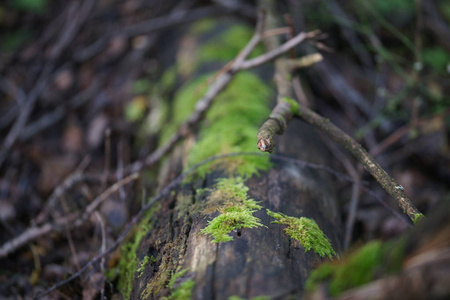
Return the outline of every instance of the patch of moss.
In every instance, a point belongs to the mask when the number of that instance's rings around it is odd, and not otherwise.
[[[305,217],[297,218],[287,216],[281,213],[276,213],[267,209],[267,214],[278,220],[271,223],[287,225],[287,226],[284,230],[291,238],[299,241],[306,251],[312,250],[316,253],[323,257],[327,256],[331,258],[336,255],[327,237],[314,220]]]
[[[239,152],[244,152],[255,151],[256,147],[256,138],[259,127],[269,114],[268,103],[270,91],[266,85],[255,75],[249,72],[244,72],[237,75],[234,80],[227,89],[220,94],[208,112],[204,121],[200,128],[199,139],[189,153],[188,162],[188,166],[191,166],[215,155]],[[242,177],[249,177],[257,173],[261,170],[267,170],[270,166],[269,157],[250,156],[252,157],[235,157],[227,159],[226,166],[227,171]],[[219,164],[217,162],[204,167],[199,168],[196,173],[203,177],[213,165]]]
[[[413,220],[414,224],[418,224],[425,216],[421,213],[416,213],[414,214],[414,218]]]
[[[142,276],[148,263],[150,262],[150,258],[147,254],[140,263],[138,269],[137,267],[138,278]]]
[[[180,283],[178,281],[185,275],[188,270],[189,269],[183,269],[172,276],[169,282],[168,286],[171,290],[171,293],[169,297],[162,298],[165,300],[187,300],[192,298],[192,291],[195,286],[195,281],[192,279],[187,279]]]
[[[195,286],[195,281],[192,279],[188,279],[188,280],[182,283],[177,289],[173,291],[169,299],[174,300],[185,300],[192,299],[192,291]]]
[[[293,99],[287,97],[283,97],[282,100],[283,101],[289,103],[291,107],[291,109],[290,109],[293,115],[298,115],[299,113],[299,106],[298,102]]]
[[[214,238],[212,242],[215,243],[230,241],[234,239],[228,234],[234,230],[245,228],[253,228],[263,226],[260,222],[261,220],[252,214],[262,208],[255,200],[249,198],[247,193],[249,189],[244,184],[243,178],[239,177],[233,177],[231,178],[223,178],[219,180],[211,194],[209,200],[213,202],[223,201],[225,202],[216,209],[220,212],[220,215],[208,222],[208,226],[203,229],[200,233],[203,234],[207,234]]]
[[[253,34],[253,29],[242,25],[234,25],[223,32],[215,36],[207,42],[201,47],[199,56],[203,62],[218,61],[228,61],[234,59],[237,55],[245,46],[251,38]],[[257,46],[251,53],[250,58],[264,53],[262,46]]]
[[[118,287],[125,299],[128,299],[132,290],[132,284],[137,267],[138,263],[136,255],[137,251],[142,239],[148,232],[152,228],[153,224],[153,220],[150,219],[154,213],[160,209],[160,204],[155,204],[146,214],[142,221],[136,226],[136,231],[133,236],[133,240],[123,245],[121,251],[122,251],[119,263],[117,267],[119,271],[119,280]]]
[[[353,288],[368,283],[374,279],[377,271],[383,262],[382,247],[382,243],[378,241],[374,241],[367,244],[340,264],[324,263],[320,267],[313,271],[306,282],[305,287],[307,291],[314,291],[320,283],[327,280],[330,295],[337,296],[342,292],[348,289]]]
[[[176,92],[172,106],[173,108],[170,122],[164,128],[161,133],[160,140],[160,145],[165,144],[174,133],[176,133],[177,128],[185,121],[186,121],[192,112],[194,111],[195,105],[199,99],[203,96],[207,88],[208,84],[207,79],[213,74],[207,74],[199,77],[185,84],[181,87]]]
[[[141,292],[140,297],[144,299],[152,297],[157,297],[165,287],[170,287],[170,279],[177,273],[176,270],[179,270],[183,262],[184,257],[180,255],[181,251],[184,251],[184,247],[185,243],[184,238],[185,237],[179,236],[172,242],[166,243],[163,248],[158,252],[163,254],[158,263],[157,267],[157,271],[151,278],[147,283],[145,287]]]

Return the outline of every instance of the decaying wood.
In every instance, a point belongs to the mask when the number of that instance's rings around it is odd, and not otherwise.
[[[257,201],[263,208],[253,214],[265,226],[251,229],[245,228],[231,232],[232,241],[212,244],[212,238],[200,232],[219,214],[216,210],[208,211],[204,209],[210,200],[209,194],[201,191],[213,188],[218,179],[229,176],[226,172],[226,160],[208,173],[205,178],[188,182],[167,197],[159,211],[152,216],[153,223],[152,228],[142,240],[137,253],[137,260],[142,261],[146,257],[150,257],[147,264],[141,266],[134,279],[131,295],[131,299],[160,299],[171,295],[174,289],[189,281],[193,281],[192,299],[227,299],[232,296],[236,296],[247,299],[258,296],[267,296],[271,299],[297,299],[302,296],[304,283],[311,269],[324,259],[312,251],[306,251],[300,243],[286,235],[283,225],[270,223],[275,220],[266,214],[266,209],[297,217],[307,217],[313,219],[328,237],[335,251],[339,252],[341,248],[341,225],[335,198],[331,182],[326,175],[312,169],[291,164],[273,159],[274,167],[268,171],[247,180],[245,184],[249,189],[249,197]],[[279,153],[313,162],[327,165],[329,156],[323,153],[324,148],[317,139],[311,128],[297,121],[286,129],[286,134],[279,138]],[[186,141],[171,157],[162,178],[172,179],[182,168],[183,154],[192,142]],[[273,50],[261,56],[264,60],[272,59],[283,53]],[[308,38],[308,34],[300,34],[295,40]],[[185,269],[177,279],[173,281],[174,275]],[[260,61],[248,60],[249,65]],[[291,47],[292,40],[284,44]]]
[[[306,252],[300,244],[285,234],[281,225],[271,223],[272,219],[262,209],[255,214],[267,228],[243,229],[232,234],[234,241],[216,244],[211,243],[212,239],[199,233],[216,214],[204,215],[195,210],[181,209],[188,203],[189,207],[200,206],[208,201],[207,197],[196,194],[197,189],[211,187],[219,176],[223,176],[219,170],[207,175],[204,181],[189,183],[167,200],[159,213],[154,216],[156,222],[146,238],[145,237],[138,251],[138,260],[149,254],[158,259],[146,267],[142,276],[137,277],[133,285],[132,299],[158,299],[170,293],[166,285],[170,275],[181,269],[190,270],[179,279],[180,283],[189,279],[194,279],[193,299],[228,299],[231,295],[247,298],[263,295],[269,296],[273,299],[286,299],[290,296],[297,296],[301,295],[306,277],[311,269],[323,259],[312,251]],[[326,176],[308,168],[300,168],[294,165],[275,161],[276,166],[268,172],[247,181],[250,197],[258,201],[264,208],[285,213],[291,216],[304,216],[314,219],[329,238],[335,250],[339,251],[341,247],[341,226],[331,185]],[[288,142],[292,133],[300,129],[293,126],[280,142],[280,148],[287,153],[293,153],[306,143],[300,139],[295,143]],[[308,143],[309,150],[304,151],[302,157],[313,161],[324,162],[321,151]],[[311,134],[304,125],[301,130],[305,132],[305,137],[311,138]]]

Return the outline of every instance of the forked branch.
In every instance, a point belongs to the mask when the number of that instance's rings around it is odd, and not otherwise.
[[[298,67],[298,63],[292,60],[282,59],[276,60],[276,72],[275,79],[278,89],[278,102],[269,117],[259,130],[257,145],[260,150],[264,152],[273,152],[275,146],[273,138],[275,134],[282,134],[288,122],[294,117],[300,118],[325,133],[330,138],[341,145],[355,157],[364,167],[399,204],[405,214],[406,213],[414,223],[423,216],[406,195],[402,186],[397,183],[375,160],[359,143],[350,136],[344,132],[327,119],[319,115],[307,107],[291,99],[291,91],[292,85],[289,79],[293,70]]]

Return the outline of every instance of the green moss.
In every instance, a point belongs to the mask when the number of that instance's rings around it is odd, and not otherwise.
[[[187,300],[192,298],[192,291],[195,286],[195,282],[193,279],[189,279],[181,284],[180,285],[175,291],[174,290],[169,298],[169,299],[174,300]]]
[[[299,106],[298,102],[293,99],[287,97],[283,97],[282,100],[283,101],[289,103],[291,107],[291,109],[290,109],[293,115],[299,115]]]
[[[207,88],[208,84],[207,79],[213,75],[209,74],[197,78],[185,84],[176,92],[172,106],[173,107],[172,112],[171,119],[165,127],[161,132],[160,141],[160,145],[165,144],[176,131],[181,124],[188,119],[190,115],[194,110],[195,105],[199,99],[203,96]]]
[[[234,80],[227,89],[220,94],[208,112],[199,132],[199,139],[189,153],[188,161],[188,165],[191,166],[215,155],[238,152],[244,152],[255,151],[256,147],[256,138],[259,127],[269,114],[268,103],[270,92],[267,86],[263,84],[258,77],[248,72],[244,72],[237,75]],[[242,177],[249,177],[263,170],[270,168],[269,157],[250,156],[252,157],[239,157],[229,158],[226,163],[227,171]],[[203,177],[213,165],[209,165],[199,169],[198,174]]]
[[[143,220],[139,224],[131,242],[129,242],[123,245],[119,263],[117,267],[119,271],[119,280],[118,287],[125,299],[128,299],[132,290],[132,284],[137,267],[138,262],[137,260],[136,253],[142,239],[146,235],[153,225],[153,221],[149,221],[151,217],[156,211],[160,209],[160,205],[155,204],[147,213]]]
[[[413,219],[414,224],[418,224],[425,216],[421,213],[415,213],[414,216],[414,221]]]
[[[312,250],[316,253],[323,257],[327,256],[331,258],[336,255],[328,239],[314,220],[305,217],[297,218],[287,216],[281,213],[276,213],[267,209],[267,214],[278,220],[271,223],[287,225],[287,226],[284,230],[291,238],[299,241],[306,251]]]
[[[148,263],[151,261],[149,256],[148,255],[143,258],[143,259],[140,263],[138,268],[137,269],[138,277],[141,277],[143,274]]]
[[[195,286],[195,281],[192,279],[188,279],[183,282],[179,284],[178,283],[179,279],[185,275],[188,270],[187,269],[183,269],[172,276],[169,282],[169,283],[168,287],[171,289],[171,293],[169,297],[162,299],[169,300],[187,300],[192,298],[192,291]]]
[[[382,248],[382,243],[378,241],[374,241],[367,244],[340,264],[335,264],[327,263],[323,264],[318,268],[312,272],[307,281],[305,287],[307,291],[314,291],[320,283],[324,281],[328,282],[329,291],[332,296],[337,296],[345,290],[365,284],[373,280],[379,268],[383,261]]]
[[[240,177],[223,178],[218,181],[210,195],[209,201],[213,203],[224,201],[222,205],[217,205],[217,209],[221,214],[208,222],[208,226],[199,233],[203,234],[207,234],[214,238],[213,243],[226,242],[234,239],[228,235],[231,231],[243,228],[253,228],[263,226],[260,222],[261,220],[252,214],[262,208],[255,200],[249,198],[247,193],[249,188],[244,185],[244,180]]]
[[[201,47],[199,56],[203,62],[218,61],[228,61],[234,59],[237,55],[245,46],[251,38],[253,34],[253,29],[242,25],[234,25],[220,34],[216,35]],[[259,45],[251,54],[250,57],[262,54],[264,49]]]

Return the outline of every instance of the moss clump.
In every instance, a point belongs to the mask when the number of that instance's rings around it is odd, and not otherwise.
[[[127,243],[122,246],[122,252],[120,260],[117,268],[120,272],[119,277],[120,277],[118,287],[125,299],[128,299],[132,290],[132,283],[135,276],[134,275],[137,270],[138,261],[137,260],[136,253],[142,239],[148,232],[153,226],[153,221],[149,221],[154,213],[160,209],[160,205],[156,204],[148,211],[145,217],[142,222],[140,222],[134,235],[134,239],[130,242]]]
[[[248,72],[242,72],[236,76],[227,89],[218,95],[216,100],[208,111],[198,133],[199,139],[190,151],[188,157],[188,166],[191,166],[213,156],[230,153],[256,151],[256,138],[259,127],[270,112],[268,105],[270,90],[256,75]],[[176,131],[179,125],[188,118],[194,109],[195,105],[204,93],[207,87],[207,76],[203,76],[180,88],[175,96],[172,120],[162,133],[161,138],[162,143],[166,142]],[[244,177],[249,177],[261,171],[270,168],[269,157],[260,156],[230,157],[224,165],[228,172]],[[220,163],[216,161],[198,169],[196,173],[202,177],[213,167]]]
[[[192,279],[188,279],[180,283],[178,281],[185,275],[188,270],[187,269],[183,269],[172,276],[169,282],[168,286],[171,290],[171,293],[169,297],[162,298],[165,300],[185,300],[192,299],[192,291],[195,285],[195,281]]]
[[[282,100],[283,101],[289,103],[291,107],[291,109],[290,109],[293,115],[299,115],[299,106],[298,102],[292,99],[287,97],[283,97]]]
[[[267,209],[267,214],[278,220],[271,223],[287,225],[287,226],[284,230],[291,238],[299,241],[306,251],[312,250],[316,253],[323,257],[327,256],[331,258],[336,255],[327,237],[326,236],[314,220],[305,217],[297,218],[287,216],[281,213],[276,213]]]
[[[149,256],[148,255],[143,258],[143,259],[140,263],[138,268],[137,269],[138,277],[141,277],[143,274],[148,263],[151,261]]]
[[[414,214],[414,218],[413,220],[414,224],[418,224],[425,216],[421,213],[416,213]]]
[[[348,289],[353,288],[368,283],[374,279],[377,271],[382,263],[382,243],[378,241],[374,241],[367,244],[340,264],[325,263],[311,273],[305,285],[307,291],[314,291],[320,282],[327,281],[328,283],[329,291],[332,296],[337,296],[342,292]]]
[[[208,112],[205,120],[200,128],[199,139],[190,152],[188,158],[188,166],[191,166],[215,155],[239,152],[244,152],[255,151],[256,147],[256,138],[259,127],[270,112],[268,108],[268,103],[270,92],[267,86],[263,84],[258,77],[248,72],[244,72],[237,75],[234,80],[227,89],[220,94]],[[269,157],[251,156],[246,157],[235,157],[227,159],[225,166],[228,172],[233,173],[242,177],[249,177],[263,170],[270,168]],[[211,165],[199,168],[197,172],[200,176],[204,176],[212,166]]]
[[[228,235],[231,231],[243,228],[253,228],[263,226],[260,222],[261,220],[252,214],[262,208],[255,200],[249,198],[247,193],[249,189],[244,184],[244,180],[240,177],[236,177],[234,178],[224,178],[219,180],[210,196],[210,200],[214,203],[221,201],[224,201],[222,205],[218,206],[217,209],[221,214],[208,222],[208,226],[203,229],[200,233],[203,234],[207,234],[214,238],[213,243],[225,242],[233,240],[232,236]]]

